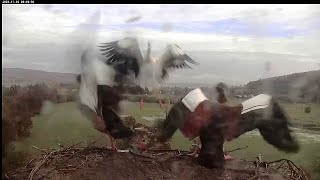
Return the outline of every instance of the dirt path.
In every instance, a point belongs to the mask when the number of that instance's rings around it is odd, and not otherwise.
[[[228,179],[246,180],[252,178],[255,174],[255,166],[251,163],[239,160],[232,160],[227,162],[225,169],[207,169],[198,165],[195,158],[187,156],[179,156],[177,151],[167,152],[151,152],[140,155],[127,152],[118,153],[104,148],[91,147],[86,149],[72,149],[57,153],[52,153],[41,158],[36,159],[24,167],[18,169],[14,172],[8,174],[2,179],[17,179],[15,180],[29,179],[31,171],[37,166],[39,166],[38,170],[33,175],[33,179],[39,179],[66,180],[70,179],[83,180],[105,180],[109,179],[116,180],[146,180],[177,179],[190,180],[213,179]],[[271,169],[267,171],[260,168],[261,175],[271,174]],[[38,165],[43,162],[42,166]],[[263,179],[271,179],[267,177]]]

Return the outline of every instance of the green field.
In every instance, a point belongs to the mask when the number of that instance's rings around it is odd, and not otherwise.
[[[31,155],[39,153],[39,151],[32,148],[34,146],[46,149],[55,148],[59,148],[58,143],[67,146],[81,141],[83,146],[104,135],[95,130],[92,126],[91,122],[84,118],[77,109],[75,103],[64,103],[55,105],[51,104],[46,105],[41,115],[34,117],[32,132],[30,137],[22,141],[15,143],[15,153],[27,153]],[[287,154],[280,152],[264,141],[262,139],[259,135],[255,135],[251,133],[246,134],[231,142],[227,142],[225,146],[226,151],[239,147],[250,146],[246,149],[232,153],[232,155],[239,158],[252,159],[261,153],[263,160],[270,161],[282,158],[288,158],[313,171],[313,172],[320,171],[320,135],[319,134],[300,133],[305,131],[296,130],[295,134],[298,138],[301,145],[301,151],[296,154]],[[152,125],[152,121],[144,120],[141,118],[144,116],[157,116],[165,114],[165,108],[160,109],[159,104],[154,103],[145,103],[143,111],[139,111],[139,103],[129,102],[124,102],[125,110],[122,114],[127,115],[131,115],[135,117],[137,121],[147,125]],[[284,104],[285,109],[287,109],[289,114],[292,118],[305,119],[308,121],[315,121],[319,122],[319,116],[316,115],[320,112],[320,105],[312,105],[312,112],[309,114],[302,113],[301,108],[299,113],[299,105]],[[181,133],[177,132],[171,142],[172,148],[176,148],[184,150],[188,150],[191,145],[190,141],[182,137]],[[107,138],[104,138],[96,144],[103,146],[107,144]]]
[[[320,104],[310,103],[303,104],[301,103],[280,103],[282,106],[286,111],[292,122],[292,123],[303,124],[312,124],[317,126],[320,127]],[[229,99],[229,104],[235,104],[243,102],[245,100],[239,99]],[[306,107],[310,107],[311,108],[311,112],[309,113],[305,113],[304,111]]]
[[[319,126],[320,126],[320,104],[301,104],[295,103],[297,104],[289,103],[284,103],[282,104],[284,108],[288,113],[292,120],[292,122],[302,124],[313,124]],[[309,113],[305,113],[304,110],[307,106],[311,108],[311,112]]]

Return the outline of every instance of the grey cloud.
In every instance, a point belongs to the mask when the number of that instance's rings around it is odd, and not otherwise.
[[[288,55],[265,53],[251,53],[229,52],[209,52],[204,51],[202,52],[187,52],[191,57],[200,63],[200,65],[191,70],[186,70],[182,71],[178,70],[171,72],[172,78],[169,82],[173,83],[176,82],[186,83],[190,82],[197,83],[204,83],[213,84],[221,81],[235,85],[239,85],[250,81],[273,76],[277,76],[294,73],[295,72],[301,72],[319,69],[316,62],[300,61],[301,57]],[[265,70],[265,62],[271,62],[271,71],[267,73]]]
[[[36,69],[48,71],[65,72],[79,72],[81,66],[77,63],[71,63],[67,57],[64,50],[68,47],[61,45],[43,44],[34,44],[29,47],[23,48],[8,48],[4,49],[3,54],[4,66],[16,67],[25,68]]]
[[[168,82],[179,83],[214,83],[221,81],[233,84],[242,84],[250,81],[269,76],[275,76],[304,71],[319,69],[318,63],[320,59],[312,59],[314,62],[303,61],[310,58],[310,57],[265,53],[233,52],[209,51],[193,51],[196,49],[209,49],[206,47],[225,47],[229,48],[232,44],[224,37],[220,39],[216,38],[211,39],[205,35],[201,35],[209,42],[190,43],[186,43],[187,35],[180,34],[177,38],[173,35],[166,37],[167,39],[174,38],[183,49],[194,50],[187,52],[191,57],[200,63],[200,66],[193,66],[195,69],[187,70],[176,70],[171,72],[171,77]],[[80,65],[75,62],[71,62],[64,50],[73,45],[73,44],[61,41],[68,38],[68,34],[55,25],[64,23],[64,21],[60,22],[63,17],[71,17],[70,13],[64,11],[58,7],[41,7],[48,11],[56,15],[48,17],[60,20],[52,20],[51,26],[55,28],[54,30],[43,26],[44,30],[37,29],[24,32],[20,27],[24,27],[24,22],[22,17],[16,17],[17,14],[29,11],[29,7],[18,7],[8,6],[3,9],[2,15],[3,25],[2,43],[3,45],[3,65],[9,67],[17,67],[62,72],[71,72],[75,73],[79,71]],[[103,11],[103,15],[108,22],[110,17],[115,21],[125,20],[133,14],[143,14],[144,18],[141,20],[147,21],[153,18],[160,17],[160,18],[154,20],[163,20],[173,18],[176,8],[168,9],[161,18],[158,13],[165,12],[159,7],[152,6],[153,9],[141,8],[137,6],[125,6],[122,12],[116,9],[120,6],[104,6]],[[317,30],[315,33],[306,38],[306,36],[292,38],[292,42],[279,40],[282,44],[278,46],[272,42],[265,42],[272,48],[281,51],[284,46],[293,53],[302,54],[306,52],[311,56],[320,57],[318,49],[319,45],[319,33]],[[250,44],[243,42],[237,42],[242,37],[235,37],[232,39],[240,44],[235,47],[247,51],[252,50]],[[156,35],[150,33],[150,36],[154,37],[154,41],[163,42],[152,46],[161,50],[165,48],[166,42],[162,37],[157,39]],[[268,74],[264,72],[264,66],[265,62],[271,62],[272,71]],[[248,15],[253,16],[257,15],[263,17],[268,16],[268,11],[264,12],[257,11]],[[184,11],[190,11],[195,12],[201,10],[202,6],[192,8],[185,6]],[[312,12],[314,16],[319,16],[319,8],[315,8]],[[55,11],[64,12],[58,16]],[[261,41],[261,39],[256,39],[256,41]],[[156,50],[155,54],[160,53]],[[256,46],[262,46],[261,43]],[[91,10],[94,9],[92,5]],[[160,11],[154,11],[155,9]]]

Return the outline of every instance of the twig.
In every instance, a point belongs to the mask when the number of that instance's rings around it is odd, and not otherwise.
[[[255,178],[260,179],[260,173],[259,168],[261,163],[261,159],[260,154],[258,158],[257,156],[257,158],[253,163],[256,165],[255,170],[255,175],[248,180],[250,180],[257,179]]]
[[[225,152],[227,153],[234,152],[235,151],[245,149],[249,147],[247,146],[238,148],[231,150]]]
[[[122,153],[129,153],[131,151],[129,150],[117,150],[117,152]]]
[[[257,163],[256,164],[255,173],[258,178],[259,180],[260,178],[260,171],[259,167],[260,169],[260,164],[261,162],[259,157],[257,161],[256,160]]]
[[[32,148],[33,148],[40,151],[45,153],[45,154],[49,153],[44,149],[41,149],[35,146],[32,146]]]
[[[280,160],[276,160],[274,161],[268,162],[268,164],[277,163],[277,162],[286,161],[288,159],[278,159]]]
[[[66,169],[59,169],[57,170],[67,171],[71,171],[76,170],[82,166],[83,166],[86,161],[87,163],[88,158],[86,156],[86,159],[82,162],[83,163],[78,166],[74,168]]]
[[[65,150],[73,148],[73,147],[82,143],[82,141],[81,141],[79,142],[78,142],[66,148],[65,149]]]
[[[29,176],[29,180],[32,180],[34,175],[39,169],[46,161],[52,154],[54,152],[49,152],[51,153],[47,155],[39,164],[34,167]]]
[[[292,165],[297,169],[303,174],[304,178],[308,180],[309,179],[306,175],[304,171],[305,170],[303,170],[292,162],[291,160],[287,160],[290,164],[291,162],[291,166]],[[295,170],[294,172],[298,175],[299,175]]]
[[[187,153],[191,153],[194,151],[184,151],[176,149],[149,149],[146,151],[153,152],[179,152],[182,153],[180,152]]]
[[[70,158],[71,160],[71,156],[72,157],[76,154],[85,150],[89,147],[97,142],[103,138],[102,136],[100,139],[99,137],[99,139],[94,141],[88,145],[83,149],[81,149],[81,150],[76,152],[71,155],[65,160],[61,163],[58,165],[61,165],[68,161]]]
[[[63,150],[64,146],[58,142],[57,145],[61,148],[62,148]]]
[[[133,150],[129,150],[130,153],[132,154],[146,158],[154,159],[154,157],[149,155],[150,156],[142,154],[134,151]]]
[[[94,141],[88,145],[83,149],[80,150],[76,152],[71,155],[61,163],[60,163],[49,171],[41,176],[39,179],[43,178],[44,177],[54,171],[57,167],[58,166],[59,166],[67,162],[72,157],[76,154],[85,150],[89,147],[103,138],[103,135],[102,137]]]
[[[296,179],[295,176],[298,176],[298,179],[309,180],[309,179],[305,172],[301,168],[294,164],[291,160],[285,159],[282,159],[278,160],[266,163],[269,164],[281,162],[281,164],[276,168],[279,169],[284,167],[282,166],[286,163],[287,164],[287,168],[283,170],[289,169],[286,171],[290,170],[290,178],[292,179]]]
[[[259,178],[259,177],[255,175],[256,176],[254,176],[251,178],[247,180],[253,180],[257,178],[258,180]],[[260,175],[260,180],[263,176],[264,177],[270,178],[269,175]]]
[[[284,161],[275,169],[277,169],[281,168],[286,161],[282,160]]]
[[[184,153],[178,152],[178,154],[170,156],[169,157],[159,161],[160,162],[162,162],[170,160],[176,157],[185,156],[189,156],[193,157],[195,155],[185,152]]]
[[[32,159],[23,167],[27,168],[32,162],[33,161],[38,158],[34,158]]]

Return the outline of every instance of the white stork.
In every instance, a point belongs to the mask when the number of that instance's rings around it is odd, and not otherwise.
[[[80,110],[87,118],[93,122],[95,128],[99,131],[108,135],[111,141],[113,149],[115,149],[115,142],[114,138],[123,138],[130,137],[132,131],[128,128],[124,126],[117,112],[118,108],[118,104],[121,99],[119,93],[115,91],[112,87],[114,83],[115,70],[104,62],[104,58],[98,50],[96,45],[98,32],[96,32],[96,28],[89,27],[93,24],[99,24],[100,16],[100,12],[97,12],[91,17],[75,31],[74,31],[70,37],[77,37],[77,39],[73,39],[72,42],[76,40],[80,43],[73,44],[67,51],[67,54],[70,58],[70,62],[77,63],[71,59],[73,59],[78,61],[81,60],[81,67],[80,74],[77,79],[80,84],[79,91],[79,106]]]
[[[166,50],[161,57],[156,57],[152,56],[151,51],[151,46],[148,42],[148,48],[146,56],[143,56],[137,38],[131,37],[127,37],[120,40],[107,43],[101,43],[100,47],[103,54],[106,58],[106,63],[112,66],[121,74],[122,78],[119,78],[121,82],[119,83],[124,83],[124,79],[131,76],[133,73],[138,82],[141,87],[146,87],[150,90],[159,88],[161,84],[168,76],[168,70],[177,68],[181,69],[186,68],[191,68],[186,62],[197,65],[198,63],[191,58],[177,45],[168,45]]]
[[[117,83],[121,85],[128,83],[137,83],[136,80],[140,81],[140,85],[143,84],[150,89],[158,87],[163,80],[168,76],[167,70],[170,68],[192,68],[185,63],[187,61],[193,64],[198,64],[187,55],[176,45],[169,45],[166,52],[162,56],[157,59],[151,56],[151,47],[149,43],[148,48],[148,53],[144,58],[136,38],[128,37],[118,41],[102,44],[100,47],[107,59],[100,54],[96,48],[97,32],[81,31],[80,38],[83,38],[83,43],[76,54],[81,53],[81,72],[79,80],[80,84],[79,96],[80,96],[81,111],[94,122],[96,129],[109,135],[113,143],[115,137],[128,137],[132,132],[122,124],[121,119],[117,114],[117,112],[113,107],[118,105],[120,99],[113,101],[110,106],[110,102],[106,102],[107,106],[103,106],[102,101],[111,99],[119,95],[112,87]],[[96,13],[93,17],[90,18],[88,24],[95,24],[93,22],[100,18],[100,13]],[[109,123],[116,132],[108,129],[107,124]],[[103,87],[108,90],[103,92],[98,90]],[[105,114],[102,113],[105,109]]]

